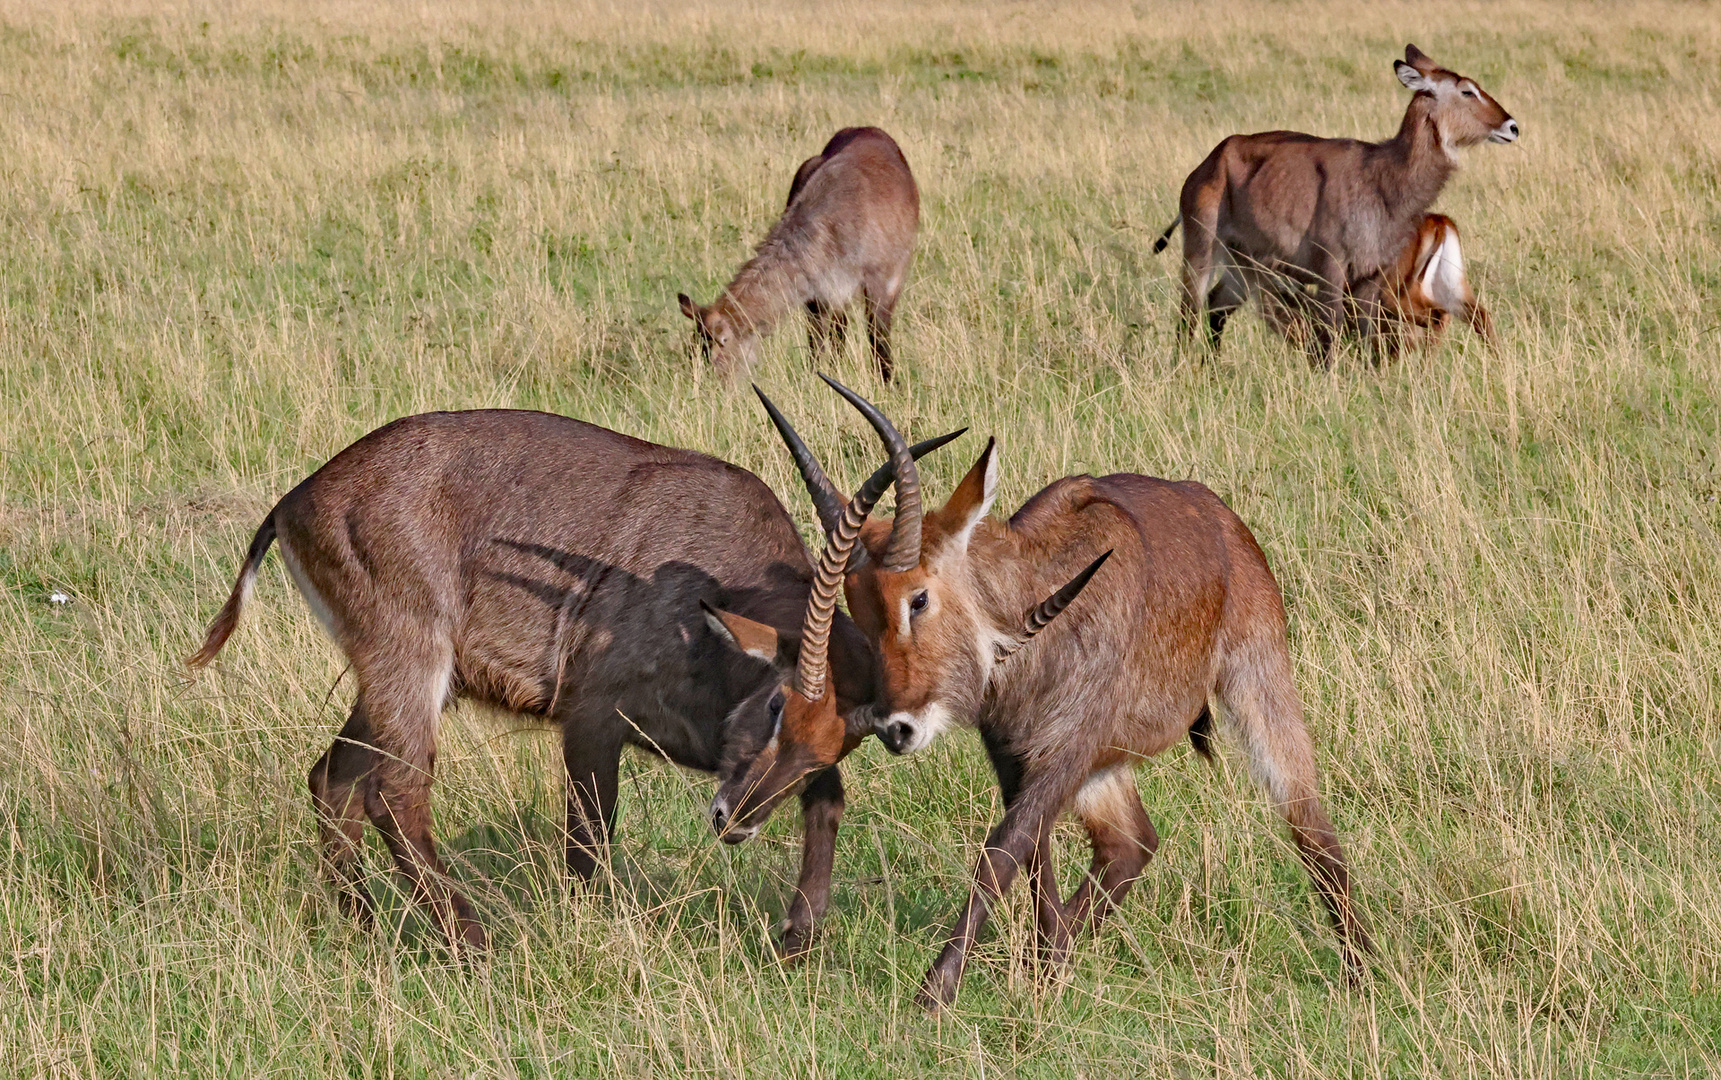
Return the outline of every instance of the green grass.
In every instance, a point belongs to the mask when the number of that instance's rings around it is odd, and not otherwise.
[[[0,12],[0,291],[0,1070],[17,1075],[338,1075],[1707,1076],[1721,1069],[1721,315],[1721,26],[1704,7],[1033,6],[739,9],[289,5],[257,0],[240,11],[165,15],[118,3]],[[226,593],[251,531],[277,496],[364,431],[409,411],[501,405],[549,409],[728,458],[762,474],[805,523],[813,515],[745,385],[725,387],[693,361],[676,291],[709,300],[778,211],[795,164],[848,123],[879,123],[899,138],[923,188],[924,231],[898,321],[899,385],[879,387],[856,343],[832,372],[882,403],[914,438],[966,424],[976,432],[925,466],[940,499],[993,432],[1003,441],[1003,507],[1067,472],[1128,470],[1207,482],[1251,524],[1281,579],[1326,792],[1382,950],[1372,979],[1350,990],[1295,856],[1233,755],[1211,770],[1182,746],[1143,766],[1139,781],[1165,844],[1122,911],[1055,980],[1038,977],[1025,891],[1004,904],[951,1011],[934,1021],[911,1004],[999,803],[977,739],[963,734],[905,761],[870,743],[852,758],[832,917],[810,963],[785,970],[767,945],[796,872],[798,823],[785,812],[751,845],[721,848],[702,820],[710,781],[629,759],[613,879],[572,895],[560,866],[560,783],[551,734],[462,708],[447,718],[436,799],[438,833],[500,945],[481,966],[450,964],[396,894],[373,936],[345,922],[318,876],[304,774],[340,723],[352,686],[274,558],[218,669],[189,682],[179,665]],[[1379,371],[1349,354],[1324,376],[1247,318],[1212,363],[1177,355],[1173,259],[1148,254],[1186,172],[1226,133],[1281,127],[1374,138],[1394,131],[1405,100],[1389,64],[1408,40],[1487,87],[1525,126],[1519,145],[1474,150],[1439,204],[1463,226],[1472,278],[1503,330],[1492,353],[1464,334]],[[754,372],[846,484],[877,464],[864,423],[816,382],[795,324],[773,338]],[[1059,840],[1066,886],[1087,862],[1074,826]],[[392,888],[373,837],[374,885]]]

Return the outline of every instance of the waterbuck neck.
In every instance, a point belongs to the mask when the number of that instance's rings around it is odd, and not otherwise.
[[[978,523],[970,540],[967,559],[967,574],[977,615],[987,628],[1001,635],[1012,635],[1020,631],[1025,613],[1065,583],[1080,567],[1059,579],[1061,563],[1055,546],[1035,542],[1034,538],[1011,528],[1005,523],[988,518]]]
[[[799,304],[807,291],[802,258],[790,236],[780,235],[780,229],[775,229],[760,245],[753,257],[741,267],[713,306],[725,314],[742,334],[767,334],[777,322]]]
[[[1395,138],[1376,146],[1382,151],[1381,169],[1377,181],[1388,211],[1395,220],[1410,221],[1426,212],[1457,168],[1455,148],[1446,145],[1435,119],[1436,98],[1427,92],[1413,96]]]

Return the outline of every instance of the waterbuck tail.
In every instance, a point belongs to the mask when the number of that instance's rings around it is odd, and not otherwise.
[[[213,660],[237,626],[242,608],[250,596],[260,563],[277,535],[272,513],[258,529],[250,545],[245,562],[227,600],[211,624],[201,648],[185,662],[188,667],[195,669],[204,667]]]
[[[1155,255],[1162,252],[1168,245],[1171,236],[1182,222],[1181,212],[1164,230],[1154,244],[1152,250]]]

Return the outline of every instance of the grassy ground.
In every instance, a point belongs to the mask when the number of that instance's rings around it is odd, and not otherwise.
[[[1721,563],[1721,323],[1721,21],[1702,7],[1215,5],[743,7],[257,3],[228,8],[0,4],[0,831],[0,1069],[16,1075],[613,1075],[1702,1076],[1721,1068]],[[797,823],[784,813],[755,844],[720,849],[700,818],[710,782],[638,759],[627,764],[614,880],[572,897],[559,867],[559,780],[548,734],[460,710],[447,720],[437,797],[438,828],[501,945],[480,969],[449,965],[395,905],[374,937],[344,922],[318,878],[303,774],[338,725],[351,686],[274,558],[219,669],[188,683],[178,665],[225,594],[250,532],[277,496],[359,434],[412,410],[504,405],[550,409],[729,458],[761,473],[803,520],[812,515],[756,405],[691,362],[677,290],[709,300],[779,208],[794,165],[848,123],[880,123],[899,138],[923,188],[925,231],[899,318],[900,384],[881,389],[854,348],[834,371],[883,402],[914,437],[966,423],[977,431],[926,469],[939,498],[993,431],[1004,441],[1004,506],[1066,472],[1129,470],[1204,480],[1251,522],[1281,577],[1325,784],[1382,949],[1373,979],[1349,991],[1300,869],[1235,757],[1210,770],[1181,747],[1141,768],[1142,793],[1166,843],[1119,917],[1051,984],[1035,979],[1030,913],[1012,897],[944,1019],[920,1015],[910,996],[959,900],[997,796],[975,738],[895,761],[873,743],[852,758],[833,917],[810,964],[784,970],[767,947],[795,870]],[[1439,205],[1463,224],[1473,277],[1504,332],[1496,353],[1466,337],[1378,372],[1351,356],[1322,376],[1246,319],[1217,363],[1180,362],[1173,351],[1173,260],[1147,254],[1185,173],[1225,133],[1280,127],[1384,138],[1406,104],[1389,66],[1407,40],[1480,81],[1522,122],[1519,145],[1475,149]],[[813,380],[797,326],[773,339],[755,373],[848,483],[875,462],[859,420]],[[1074,832],[1061,839],[1066,882],[1082,854]]]

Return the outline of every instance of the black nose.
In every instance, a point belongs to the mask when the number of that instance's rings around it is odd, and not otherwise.
[[[892,753],[902,753],[903,749],[912,738],[915,730],[912,725],[904,721],[896,721],[887,724],[881,733],[881,740]]]
[[[720,833],[724,831],[729,821],[729,810],[727,804],[720,800],[714,803],[711,809],[711,817],[714,830]]]
[[[1508,120],[1506,126],[1511,135],[1515,138],[1519,135],[1519,126],[1515,120]]]

